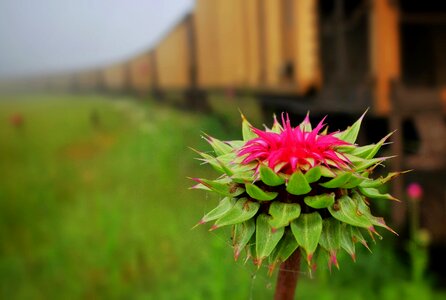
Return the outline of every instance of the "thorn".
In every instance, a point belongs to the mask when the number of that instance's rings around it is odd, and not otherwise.
[[[362,242],[361,240],[361,244],[367,249],[368,249],[371,254],[372,252],[367,243],[364,239]]]
[[[268,276],[269,276],[271,277],[273,273],[276,266],[276,265],[277,264],[273,263],[269,265],[268,268]]]
[[[203,135],[201,137],[206,140],[209,144],[212,144],[213,138],[207,134],[205,133],[203,133]]]
[[[339,270],[339,264],[337,260],[336,253],[334,250],[330,252],[330,262],[335,265],[338,270]]]
[[[219,228],[218,226],[214,224],[209,230],[209,231],[213,231]]]
[[[234,260],[237,261],[239,257],[240,253],[240,251],[236,246],[234,249]]]
[[[356,263],[356,254],[355,253],[351,253],[351,257],[354,263],[355,261]]]
[[[309,123],[310,123],[309,115],[310,111],[307,111],[307,113],[304,119],[304,122]]]
[[[391,201],[402,202],[401,200],[396,198],[391,195],[390,194],[390,199]]]
[[[239,108],[240,116],[241,114],[242,121],[247,121],[246,117],[245,116],[241,111]]]
[[[198,223],[191,228],[192,229],[194,229],[200,225],[204,224],[205,223],[207,222],[202,219],[198,222]]]
[[[273,233],[274,234],[277,230],[277,228],[272,227],[271,229],[271,233]]]
[[[368,111],[369,111],[370,107],[369,106],[361,116],[360,119],[362,120],[365,116]]]
[[[310,265],[311,267],[311,262],[313,255],[313,253],[309,253],[307,256],[307,261],[309,266]]]
[[[256,265],[259,270],[262,264],[263,259],[261,258],[254,258],[253,261],[254,265]]]

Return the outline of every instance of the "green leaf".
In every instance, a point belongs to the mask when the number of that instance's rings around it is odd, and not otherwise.
[[[376,144],[366,145],[361,147],[357,147],[353,149],[354,150],[347,152],[351,155],[364,159],[368,160],[373,158],[384,144],[389,137],[394,133],[392,132],[387,135],[383,138]],[[350,158],[348,155],[346,156]]]
[[[239,149],[244,146],[246,142],[245,141],[237,140],[230,140],[232,141],[227,141],[227,144],[231,146],[234,149]]]
[[[255,185],[250,183],[246,183],[245,185],[247,194],[254,199],[262,201],[269,201],[274,199],[279,194],[276,192],[268,192],[263,190],[259,187]]]
[[[367,155],[367,156],[364,158],[369,159],[373,158],[384,144],[385,142],[394,132],[391,132],[379,141],[372,149]]]
[[[290,194],[297,195],[301,195],[309,193],[311,191],[311,187],[308,183],[307,180],[301,171],[297,171],[293,173],[289,179],[287,184],[286,189]]]
[[[367,188],[360,186],[359,185],[359,189],[361,193],[365,196],[369,198],[378,199],[384,199],[389,200],[400,201],[391,195],[387,193],[385,194],[381,194],[378,189],[372,188]]]
[[[358,186],[359,185],[367,178],[361,177],[358,175],[352,175],[352,177],[348,180],[349,181],[340,187],[346,189],[351,189]]]
[[[387,225],[382,217],[376,217],[371,214],[370,208],[367,204],[366,200],[363,197],[363,196],[358,193],[355,192],[352,197],[352,198],[356,203],[358,212],[364,215],[370,220],[373,225],[382,227],[390,231],[395,234],[397,234],[395,231],[388,226]]]
[[[344,223],[342,224],[341,225],[341,234],[340,245],[352,258],[354,262],[356,260],[355,247],[354,239],[353,239],[351,230],[351,226]]]
[[[238,183],[240,183],[251,182],[255,180],[256,176],[253,169],[256,167],[250,164],[246,165],[244,165],[237,163],[232,163],[234,164],[230,164],[233,175],[229,177],[234,181]]]
[[[247,120],[243,114],[242,115],[242,129],[243,139],[244,141],[248,141],[254,139],[258,137],[252,130],[252,126]]]
[[[191,149],[202,157],[204,158],[200,159],[197,159],[204,162],[205,163],[207,163],[213,167],[216,171],[221,172],[223,173],[224,171],[222,167],[220,162],[217,161],[217,158],[213,157],[213,156],[203,152],[191,148]]]
[[[225,214],[233,207],[236,202],[236,199],[228,197],[224,197],[219,203],[219,205],[209,212],[204,216],[202,218],[199,223],[200,224],[215,220],[221,217]]]
[[[223,226],[237,224],[248,220],[254,216],[257,212],[259,210],[260,204],[257,202],[250,201],[246,198],[239,198],[236,203],[227,213],[217,220],[211,230],[213,230]]]
[[[360,242],[365,247],[371,252],[371,251],[367,243],[360,230],[360,228],[352,226],[350,226],[351,234],[352,239],[354,243]]]
[[[271,131],[275,133],[281,133],[283,130],[282,126],[280,124],[277,120],[277,118],[276,115],[273,116],[274,120],[273,127],[272,125]]]
[[[269,266],[269,275],[271,275],[275,268],[277,264],[283,262],[289,258],[296,250],[298,248],[298,244],[292,232],[288,228],[285,232],[283,236],[273,251],[269,258],[270,265]]]
[[[346,142],[353,144],[355,143],[361,126],[362,121],[367,111],[352,125],[345,130],[339,133],[333,135],[336,137]]]
[[[304,120],[299,124],[299,128],[303,131],[306,132],[310,132],[312,131],[312,127],[310,122],[309,119],[309,114],[308,112]]]
[[[350,157],[349,155],[351,155],[357,157],[364,159],[371,153],[376,146],[375,144],[372,144],[363,146],[359,147],[356,147],[352,149],[348,153],[350,154],[348,155],[346,155],[349,159]]]
[[[250,171],[246,171],[244,172],[233,173],[235,174],[231,176],[231,178],[232,180],[237,183],[243,184],[246,182],[250,182],[254,180],[254,172]]]
[[[266,184],[270,186],[277,186],[283,184],[285,181],[282,177],[275,173],[272,169],[267,166],[261,163],[260,168],[260,177],[262,181]]]
[[[322,175],[321,171],[321,167],[319,166],[317,166],[310,169],[305,173],[305,177],[308,183],[312,183],[318,181]]]
[[[243,159],[237,156],[236,152],[233,152],[235,151],[222,155],[215,157],[226,164],[230,164],[236,161],[237,162],[241,162]]]
[[[352,178],[353,174],[350,172],[341,172],[334,178],[324,183],[320,183],[320,185],[326,188],[339,188],[345,184]]]
[[[314,252],[317,248],[322,230],[322,219],[318,212],[314,212],[309,214],[303,214],[297,219],[291,222],[291,230],[295,237],[298,244],[306,251],[307,257],[307,261],[309,265]]]
[[[304,203],[313,208],[318,209],[326,208],[333,205],[335,200],[335,193],[331,193],[329,194],[324,194],[312,196],[308,196],[304,198]]]
[[[192,189],[199,189],[207,191],[212,191],[211,189],[204,185],[200,183],[197,183],[197,184],[189,188]]]
[[[285,203],[274,201],[269,208],[269,214],[273,217],[269,220],[269,224],[274,228],[278,228],[286,226],[293,220],[298,218],[301,212],[301,208],[299,204],[295,203]]]
[[[355,167],[354,168],[356,172],[360,172],[365,170],[370,167],[381,163],[390,157],[380,157],[378,158],[374,158],[366,160],[361,161],[363,162],[354,163]]]
[[[253,218],[250,219],[244,222],[240,223],[234,225],[233,236],[234,259],[237,260],[241,252],[249,242],[255,231],[256,226]]]
[[[341,229],[340,222],[331,218],[323,220],[323,227],[319,243],[329,254],[329,258],[328,265],[330,270],[333,263],[339,270],[339,265],[337,259],[337,252],[341,246]]]
[[[324,166],[319,166],[319,167],[321,171],[321,176],[325,177],[332,178],[336,177],[336,173],[332,170]]]
[[[341,229],[340,222],[331,218],[328,218],[323,220],[322,232],[320,237],[319,244],[329,252],[338,250],[341,246]]]
[[[405,171],[403,172],[391,172],[385,177],[381,177],[377,179],[374,180],[370,179],[364,181],[359,185],[363,188],[376,188],[381,186],[384,184],[400,175],[401,174],[406,173],[409,171]]]
[[[269,216],[265,214],[261,214],[257,217],[256,224],[256,257],[259,267],[262,260],[270,255],[282,237],[284,233],[284,227],[274,230],[269,224]]]
[[[205,138],[211,146],[216,154],[218,156],[222,155],[227,154],[233,151],[233,148],[229,145],[219,140],[208,135],[206,135]]]
[[[328,208],[332,216],[339,221],[344,222],[351,225],[356,226],[367,228],[371,228],[373,225],[367,216],[358,211],[358,208],[356,203],[353,199],[346,195],[345,195],[338,199],[337,199],[334,205]]]
[[[245,190],[238,185],[235,184],[230,182],[224,182],[221,180],[212,180],[196,178],[192,178],[194,180],[210,189],[210,190],[220,194],[224,196],[235,197],[241,195]]]

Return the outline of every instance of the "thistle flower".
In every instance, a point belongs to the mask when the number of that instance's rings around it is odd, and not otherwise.
[[[355,244],[359,242],[368,249],[368,244],[362,233],[367,232],[372,236],[379,235],[375,227],[382,227],[395,233],[385,222],[383,218],[372,216],[369,204],[371,199],[398,200],[389,194],[382,194],[377,188],[402,173],[394,172],[376,179],[370,177],[374,169],[389,157],[374,157],[391,134],[388,135],[375,144],[360,146],[355,144],[364,114],[352,126],[341,132],[328,133],[324,123],[325,117],[313,130],[308,114],[300,125],[292,128],[288,115],[282,115],[282,125],[274,118],[273,128],[255,129],[242,115],[242,126],[243,140],[229,141],[224,142],[209,136],[204,136],[214,150],[214,155],[197,151],[203,162],[210,165],[222,175],[215,179],[191,178],[198,183],[193,188],[214,192],[222,197],[217,207],[202,217],[197,225],[214,222],[209,230],[214,230],[224,226],[232,226],[232,239],[235,261],[245,251],[247,259],[252,259],[255,264],[260,267],[264,261],[268,261],[270,274],[278,264],[283,262],[296,251],[301,251],[305,255],[310,271],[314,267],[313,258],[315,254],[326,256],[329,267],[334,265],[338,268],[337,253],[342,249],[349,253],[354,261],[356,259]]]
[[[422,198],[423,194],[423,190],[420,184],[415,182],[411,183],[407,186],[407,193],[409,197],[410,198],[414,200],[419,200]]]
[[[263,131],[253,127],[252,130],[258,137],[247,142],[238,154],[240,156],[247,154],[242,163],[248,163],[254,161],[258,161],[267,164],[270,168],[288,174],[294,173],[297,169],[306,170],[317,165],[323,164],[327,166],[331,165],[340,169],[347,168],[349,160],[343,155],[335,151],[336,147],[350,144],[336,137],[332,134],[318,135],[324,125],[322,120],[312,131],[308,114],[300,127],[292,128],[287,114],[286,119],[282,116],[283,127],[279,125],[275,118],[275,127],[279,129],[278,132],[273,132]]]

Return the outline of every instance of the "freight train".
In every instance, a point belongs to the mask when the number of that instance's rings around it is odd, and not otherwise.
[[[264,110],[287,110],[301,115],[308,110],[342,118],[355,118],[368,107],[372,110],[365,130],[372,133],[382,124],[399,131],[395,135],[392,152],[398,154],[394,168],[399,169],[417,169],[424,176],[427,198],[437,198],[423,206],[425,225],[431,230],[434,240],[446,242],[446,231],[429,221],[446,219],[446,193],[444,189],[446,162],[446,128],[445,124],[446,88],[446,1],[428,0],[196,0],[194,9],[172,28],[154,47],[134,57],[107,67],[82,71],[65,76],[47,77],[47,85],[53,89],[72,89],[80,91],[102,91],[114,93],[133,93],[141,96],[156,92],[156,96],[181,95],[189,105],[198,108],[208,108],[207,97],[214,93],[237,95],[248,94],[256,99]],[[397,205],[392,219],[397,223],[403,221],[405,205]],[[403,198],[404,183],[396,181],[395,187],[397,196]]]

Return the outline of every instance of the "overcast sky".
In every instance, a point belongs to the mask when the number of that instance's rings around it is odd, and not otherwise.
[[[192,9],[194,0],[0,0],[0,77],[12,77],[50,71],[72,70],[102,65],[125,59],[150,48],[173,25],[180,20],[183,15]]]

